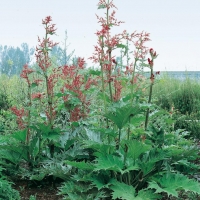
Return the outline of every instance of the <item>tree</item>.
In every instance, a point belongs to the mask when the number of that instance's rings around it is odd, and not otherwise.
[[[27,43],[23,43],[22,42],[21,47],[17,47],[9,46],[9,48],[6,44],[3,48],[3,46],[0,46],[0,68],[1,74],[5,74],[9,76],[9,77],[16,74],[19,75],[24,65],[25,64],[29,64],[31,60],[31,56],[33,55],[34,51],[34,49],[29,47]]]

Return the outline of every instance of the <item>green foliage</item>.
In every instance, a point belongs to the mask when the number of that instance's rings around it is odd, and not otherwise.
[[[5,177],[3,176],[1,172],[2,172],[3,168],[0,167],[0,200],[19,200],[21,199],[18,191],[14,189],[11,187],[11,183],[7,181]]]
[[[3,93],[3,91],[1,91],[0,96],[0,110],[7,110],[10,106],[10,104],[7,94]]]
[[[111,180],[111,185],[112,183],[111,189],[113,190],[112,195],[112,199],[116,199],[131,200],[144,200],[142,199],[149,200],[153,200],[157,199],[161,197],[160,195],[154,193],[153,190],[140,190],[137,196],[135,190],[132,186],[122,183],[119,182],[115,180]]]
[[[123,173],[122,168],[123,170],[123,162],[122,158],[121,158],[117,156],[113,155],[97,154],[96,152],[96,155],[97,157],[95,161],[97,162],[95,166],[95,171],[104,170],[109,170],[117,172]]]
[[[64,200],[79,200],[80,198],[80,197],[86,200],[99,200],[103,198],[106,198],[106,195],[104,193],[97,190],[92,189],[92,187],[84,183],[76,182],[67,182],[63,184],[63,186],[58,189],[60,190],[58,194],[64,195]]]
[[[124,105],[120,105],[120,103],[117,103],[113,105],[112,106],[110,110],[111,110],[110,112],[105,114],[105,118],[106,117],[115,123],[119,129],[121,129],[125,126],[128,121],[130,116],[133,115],[135,115],[141,112],[139,107],[138,106],[132,107],[134,106],[126,104]]]
[[[36,200],[36,197],[32,195],[31,195],[29,199],[30,200]]]
[[[109,41],[110,37],[104,37],[115,24],[102,24],[103,31],[98,32],[98,44],[97,51],[92,58],[95,62],[99,61],[100,69],[84,68],[85,64],[84,59],[74,57],[72,66],[68,62],[72,54],[66,57],[66,45],[64,49],[59,47],[51,48],[55,44],[45,39],[37,47],[38,66],[34,66],[35,72],[28,68],[23,68],[24,82],[18,77],[1,76],[2,92],[0,92],[1,120],[0,129],[5,134],[0,136],[0,164],[5,167],[7,175],[13,175],[40,182],[51,177],[54,183],[57,179],[63,182],[58,192],[67,200],[78,200],[82,199],[89,200],[119,199],[126,200],[146,200],[161,199],[163,194],[170,196],[179,197],[182,192],[200,194],[199,185],[193,178],[199,171],[198,161],[199,157],[195,141],[190,139],[187,131],[178,129],[180,116],[184,116],[183,123],[186,115],[190,117],[197,117],[200,106],[199,101],[200,94],[198,88],[188,80],[182,83],[170,81],[169,87],[163,87],[163,83],[169,83],[161,79],[157,87],[154,98],[152,94],[154,83],[153,63],[157,56],[156,52],[152,48],[148,55],[151,59],[142,58],[147,51],[143,43],[148,40],[148,34],[144,33],[130,35],[125,32],[121,35],[123,40],[117,38],[118,44]],[[129,66],[129,45],[127,41],[137,39],[133,44],[137,44],[135,57],[133,61],[133,66]],[[106,19],[109,16],[109,9],[116,7],[110,1],[111,5],[99,4],[98,9],[107,9]],[[48,20],[43,21],[47,36],[55,33],[53,24],[50,32],[49,29]],[[116,49],[121,49],[120,65],[111,52]],[[3,177],[1,181],[6,185],[2,189],[6,188],[8,192],[4,195],[15,193]],[[143,75],[143,67],[151,68],[151,76],[146,79]],[[12,116],[8,108],[17,105],[20,110],[16,108],[15,116]],[[8,129],[4,122],[12,123],[16,120],[15,124]],[[123,56],[127,56],[127,65],[123,65]],[[64,67],[55,66],[64,62]],[[58,54],[62,54],[62,58],[57,60]],[[8,68],[7,74],[13,72]],[[106,20],[100,20],[100,22],[109,22]],[[115,14],[111,14],[112,21]],[[8,64],[12,65],[11,59]]]
[[[134,188],[133,187],[123,183],[121,183],[115,180],[111,180],[111,185],[112,183],[111,189],[113,190],[112,195],[112,199],[116,199],[118,198],[128,200],[135,199],[135,193],[136,193]]]
[[[197,182],[188,178],[185,176],[181,174],[178,174],[166,173],[159,177],[156,177],[154,181],[149,182],[149,186],[148,187],[152,189],[156,189],[156,193],[166,192],[168,195],[169,196],[171,195],[175,197],[178,197],[178,192],[176,192],[180,190],[191,191],[200,194],[200,184]]]
[[[136,160],[137,159],[138,159],[141,154],[148,152],[151,148],[151,146],[143,143],[139,141],[135,140],[130,140],[125,142],[127,146],[128,150],[127,149],[128,154],[127,152],[128,157],[134,160],[135,162]]]
[[[171,112],[172,107],[173,108],[172,115],[172,119],[176,120],[175,121],[174,124],[174,128],[177,129],[185,129],[190,132],[191,136],[196,138],[199,139],[199,119],[200,117],[199,112],[200,106],[199,97],[200,99],[199,81],[187,78],[184,80],[180,80],[173,78],[171,78],[166,75],[161,78],[154,88],[154,93],[156,101],[155,102],[163,108]]]

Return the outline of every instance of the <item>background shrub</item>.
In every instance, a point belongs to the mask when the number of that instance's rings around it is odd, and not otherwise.
[[[165,109],[171,113],[173,117],[176,121],[174,125],[175,130],[176,129],[185,129],[190,132],[190,135],[198,139],[200,139],[199,129],[200,127],[200,122],[198,121],[200,118],[200,83],[198,80],[194,80],[187,78],[183,80],[175,79],[176,78],[171,78],[167,75],[163,75],[157,83],[154,88],[154,92],[156,104],[161,106],[164,110]]]

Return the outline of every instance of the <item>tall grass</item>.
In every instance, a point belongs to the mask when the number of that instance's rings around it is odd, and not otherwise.
[[[191,132],[191,135],[200,138],[200,120],[200,106],[200,80],[196,79],[192,79],[187,77],[187,75],[185,79],[178,79],[170,77],[168,74],[163,74],[160,78],[155,85],[154,90],[154,95],[156,104],[160,105],[163,108],[173,113],[173,117],[176,121],[175,126],[175,128],[183,128]]]

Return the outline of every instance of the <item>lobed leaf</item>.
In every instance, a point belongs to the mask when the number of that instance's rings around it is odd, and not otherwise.
[[[181,174],[175,174],[169,173],[171,174],[165,174],[161,177],[156,179],[156,180],[149,182],[149,184],[148,188],[155,189],[156,189],[156,193],[166,192],[169,195],[167,196],[171,195],[175,197],[178,197],[178,192],[176,191],[180,190],[191,191],[200,194],[200,184],[194,180],[190,179],[187,177]]]

